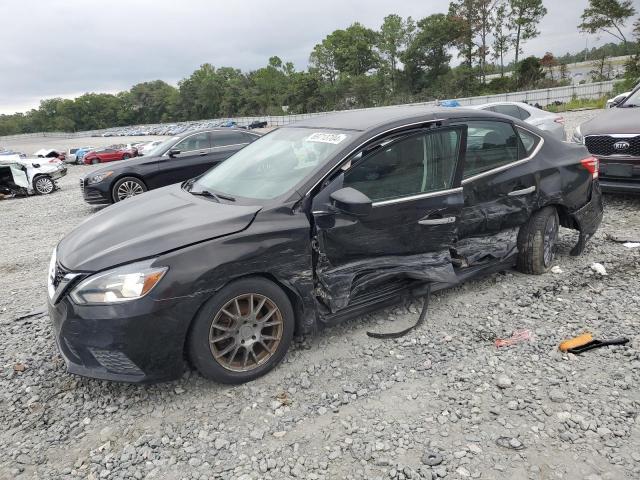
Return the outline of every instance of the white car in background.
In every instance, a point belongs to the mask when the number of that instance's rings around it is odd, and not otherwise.
[[[523,102],[495,102],[479,105],[474,105],[467,108],[469,108],[492,111],[522,120],[527,123],[551,134],[560,140],[566,140],[566,135],[563,117],[553,113],[545,111]]]
[[[77,163],[77,159],[76,152],[79,150],[90,150],[93,148],[88,146],[83,146],[85,147],[77,147],[69,148],[66,153],[65,162],[68,163]]]
[[[57,188],[56,184],[56,180],[67,174],[67,167],[63,162],[51,163],[42,160],[50,160],[45,158],[23,158],[18,155],[4,155],[0,157],[0,190],[7,191],[14,194],[38,194],[43,195],[52,193]]]
[[[618,105],[620,103],[628,97],[631,93],[631,91],[627,91],[629,92],[624,92],[606,101],[606,108],[611,108]]]

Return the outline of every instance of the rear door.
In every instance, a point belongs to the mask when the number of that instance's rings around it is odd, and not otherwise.
[[[163,186],[181,182],[197,176],[207,170],[203,166],[212,155],[211,137],[209,132],[197,132],[186,137],[173,146],[171,149],[180,151],[172,157],[167,156],[163,156],[158,165],[157,180],[157,186]]]
[[[506,121],[482,119],[464,122],[468,127],[467,146],[462,179],[464,201],[459,228],[459,237],[456,249],[463,266],[472,266],[494,260],[500,260],[515,252],[517,235],[520,226],[527,222],[538,203],[539,189],[539,179],[534,162],[528,161],[534,156],[542,139],[536,136],[531,138],[535,144],[529,145],[529,150],[525,148],[512,123]]]
[[[246,133],[232,129],[226,130],[212,131],[212,152],[205,165],[203,165],[203,169],[201,173],[217,165],[228,158],[236,152],[243,148],[251,142]]]
[[[316,267],[316,274],[325,290],[324,297],[331,310],[336,311],[349,305],[362,292],[379,287],[387,282],[412,279],[427,281],[453,281],[449,249],[455,240],[457,224],[463,204],[462,188],[460,188],[460,163],[464,151],[466,132],[465,126],[418,131],[392,140],[352,160],[349,168],[330,183],[314,198],[313,209],[319,258]],[[331,206],[330,193],[344,187],[351,187],[367,195],[372,201],[372,210],[368,216],[358,218],[334,211]]]

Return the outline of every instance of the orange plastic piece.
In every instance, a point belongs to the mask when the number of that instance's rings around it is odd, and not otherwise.
[[[592,334],[587,332],[571,339],[565,340],[560,343],[559,348],[561,351],[565,352],[569,349],[579,347],[588,343],[593,340]]]

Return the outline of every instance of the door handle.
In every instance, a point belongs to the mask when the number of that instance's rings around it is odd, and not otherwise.
[[[199,155],[202,156],[206,155],[207,152],[205,151],[201,151],[200,150]]]
[[[420,220],[417,222],[421,225],[443,225],[453,223],[456,221],[456,217],[443,217],[441,218],[429,218]]]
[[[514,191],[508,193],[508,196],[516,196],[527,195],[527,194],[535,192],[536,188],[536,186],[530,186],[530,187],[518,190],[514,190]]]

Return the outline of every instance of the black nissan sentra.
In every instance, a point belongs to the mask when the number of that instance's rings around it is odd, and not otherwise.
[[[199,177],[120,202],[90,217],[59,243],[51,258],[49,278],[49,307],[57,342],[70,372],[98,378],[134,382],[166,380],[181,376],[186,358],[203,376],[225,384],[253,380],[275,367],[285,355],[295,333],[308,333],[323,325],[456,284],[476,276],[517,266],[523,273],[542,274],[552,266],[559,226],[579,231],[571,254],[579,255],[601,222],[603,209],[598,180],[598,163],[582,145],[564,143],[514,118],[477,110],[395,107],[324,115],[273,131]]]

